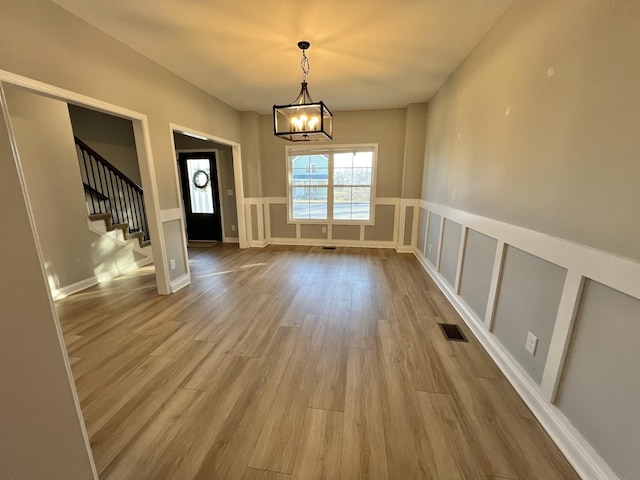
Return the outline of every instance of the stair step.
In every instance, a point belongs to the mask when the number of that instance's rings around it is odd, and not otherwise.
[[[151,240],[144,240],[144,232],[138,229],[136,230],[129,230],[129,223],[122,223],[112,224],[112,215],[108,213],[97,213],[95,214],[91,214],[87,217],[92,221],[97,221],[104,220],[106,228],[108,232],[118,229],[122,230],[125,240],[132,240],[137,239],[140,247],[143,248],[151,245]]]

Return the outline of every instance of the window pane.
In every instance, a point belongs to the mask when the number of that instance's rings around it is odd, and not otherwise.
[[[369,220],[370,216],[370,203],[352,203],[352,213],[351,220]]]
[[[327,187],[294,187],[292,190],[292,219],[327,219]]]
[[[304,185],[309,183],[309,173],[305,169],[301,169],[295,168],[292,172],[292,177],[294,186],[295,185]]]
[[[187,172],[189,180],[189,189],[191,204],[191,212],[197,214],[214,214],[213,200],[210,173],[210,160],[206,159],[187,159]]]
[[[353,202],[359,202],[370,203],[371,197],[371,187],[354,187],[352,190],[352,196]]]
[[[334,219],[341,220],[347,220],[351,218],[352,187],[334,187],[334,202],[333,215]]]
[[[373,152],[370,151],[366,152],[355,152],[353,160],[353,166],[356,168],[360,167],[373,168]]]
[[[353,168],[353,185],[371,185],[372,177],[372,168]]]
[[[353,177],[353,170],[350,168],[334,168],[334,176],[333,180],[334,184],[339,185],[351,185]]]
[[[351,152],[347,153],[334,153],[334,168],[351,168],[353,165],[353,158],[354,154]]]
[[[325,167],[318,167],[316,171],[316,173],[311,175],[311,182],[317,185],[327,185],[328,183],[328,169],[325,165]]]
[[[321,220],[332,219],[347,221],[366,221],[371,219],[371,197],[373,189],[373,181],[374,151],[329,151],[324,149],[323,153],[306,152],[289,156],[290,202],[291,219],[297,220]],[[330,194],[333,202],[333,211],[329,213],[327,199]]]
[[[292,219],[309,219],[309,203],[306,201],[301,202],[299,201],[293,200],[292,207]]]

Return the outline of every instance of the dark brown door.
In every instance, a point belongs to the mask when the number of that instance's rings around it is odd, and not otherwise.
[[[178,161],[186,219],[188,240],[222,240],[222,229],[215,152],[193,153],[179,153]]]

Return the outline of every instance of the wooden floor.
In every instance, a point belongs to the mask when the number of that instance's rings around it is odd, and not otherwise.
[[[95,460],[101,479],[212,479],[237,480],[338,479],[570,479],[579,478],[413,256],[397,254],[394,250],[288,247],[241,250],[231,244],[190,250],[193,283],[172,296],[157,296],[152,268],[147,267],[56,303]],[[446,342],[437,324],[441,321],[460,324],[470,343]]]

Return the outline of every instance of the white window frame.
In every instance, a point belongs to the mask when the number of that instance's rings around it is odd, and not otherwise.
[[[377,178],[377,171],[378,143],[371,143],[369,144],[351,144],[306,146],[285,146],[285,156],[287,180],[287,223],[292,224],[340,225],[374,225],[375,215],[375,206]],[[333,174],[333,154],[336,153],[355,152],[353,151],[373,151],[373,157],[371,187],[370,208],[370,218],[367,220],[348,220],[333,219],[333,191],[334,187]],[[293,219],[293,212],[292,195],[293,183],[293,174],[290,159],[291,155],[304,155],[306,154],[329,154],[327,193],[327,219]]]

